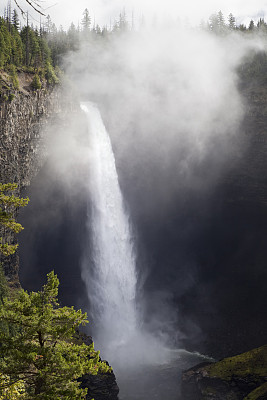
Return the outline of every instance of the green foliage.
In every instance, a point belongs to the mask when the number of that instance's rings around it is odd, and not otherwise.
[[[17,75],[17,71],[15,65],[13,64],[12,63],[9,67],[10,78],[13,86],[15,89],[19,89],[19,84]]]
[[[6,278],[1,264],[0,265],[0,301],[1,305],[3,303],[3,299],[8,296],[9,290]]]
[[[12,102],[15,97],[15,94],[14,93],[10,93],[8,97],[8,101],[11,102]]]
[[[267,382],[265,383],[251,392],[249,395],[244,398],[244,400],[254,400],[267,398]]]
[[[19,233],[23,228],[20,224],[16,222],[14,218],[14,214],[17,208],[26,206],[29,202],[29,198],[20,198],[11,193],[17,189],[17,184],[13,183],[3,184],[0,183],[0,225],[4,226],[4,227],[9,229],[15,233]],[[18,245],[12,245],[4,242],[4,238],[0,236],[0,253],[6,256],[13,254],[17,250]]]
[[[19,26],[20,26],[18,14],[16,9],[13,10],[12,19],[12,23],[14,27],[17,31],[19,30]]]
[[[52,65],[47,60],[46,66],[46,70],[45,68],[46,73],[45,76],[47,80],[48,83],[52,85],[59,83],[59,79],[56,75],[55,71]]]
[[[9,327],[15,327],[11,336],[4,328],[0,332],[0,370],[3,375],[9,377],[9,381],[0,383],[0,393],[16,382],[22,382],[25,386],[27,394],[26,399],[41,400],[67,399],[78,400],[85,399],[86,390],[80,388],[80,383],[76,380],[86,373],[95,375],[99,372],[108,372],[112,369],[99,359],[99,352],[95,351],[93,345],[77,344],[74,339],[76,328],[87,323],[87,316],[80,311],[76,311],[73,307],[59,307],[57,298],[59,281],[56,275],[52,272],[47,275],[47,282],[41,291],[28,293],[22,289],[13,300],[4,299],[3,305],[0,311],[0,320],[6,322]]]
[[[25,395],[25,385],[21,381],[10,384],[10,379],[7,375],[0,374],[0,384],[3,388],[2,393],[0,396],[0,400],[26,400]]]
[[[36,90],[41,89],[42,86],[40,78],[38,74],[35,74],[33,79],[31,83],[31,86],[33,90]]]
[[[256,377],[254,379],[266,376],[267,364],[267,345],[261,347],[242,354],[234,357],[226,358],[205,368],[210,376],[213,377],[218,377],[227,380],[231,380],[233,375],[241,377],[243,376],[252,375]]]

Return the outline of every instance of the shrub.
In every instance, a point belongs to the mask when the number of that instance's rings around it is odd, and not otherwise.
[[[59,80],[52,65],[48,62],[46,64],[46,72],[45,76],[47,80],[48,83],[52,85],[59,83]]]
[[[14,88],[18,90],[19,88],[19,84],[18,80],[16,67],[12,64],[11,64],[9,68],[10,74],[10,79]]]
[[[8,99],[9,102],[12,102],[15,97],[15,95],[16,94],[13,93],[9,94]]]
[[[31,86],[33,90],[36,90],[41,89],[42,86],[40,78],[38,74],[35,74],[31,83]]]

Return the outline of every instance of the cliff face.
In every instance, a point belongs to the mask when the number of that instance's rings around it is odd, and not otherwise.
[[[25,86],[20,90],[11,92],[11,88],[5,90],[8,94],[3,101],[3,92],[1,92],[0,113],[0,145],[1,149],[0,160],[0,181],[3,183],[17,183],[18,187],[16,195],[21,196],[23,188],[29,185],[33,176],[37,173],[45,158],[46,152],[41,133],[44,132],[44,127],[50,118],[61,111],[59,97],[60,89],[50,89],[40,90],[36,92],[26,90]],[[7,257],[4,257],[0,260],[3,265],[6,276],[11,286],[19,287],[18,272],[18,254]],[[1,233],[9,243],[15,243],[16,239],[12,233],[7,230],[2,230]],[[22,74],[21,78],[25,84],[25,74]],[[9,96],[9,100],[5,99]]]
[[[18,73],[18,85],[19,89],[15,89],[11,77],[4,71],[0,70],[0,146],[1,150],[0,157],[0,183],[16,183],[19,187],[14,195],[23,196],[23,189],[30,184],[32,179],[37,173],[47,157],[46,138],[47,134],[46,129],[53,121],[53,126],[64,125],[65,115],[69,115],[77,109],[77,105],[70,95],[71,88],[67,88],[68,94],[63,90],[62,86],[58,85],[53,87],[48,86],[46,82],[42,81],[42,89],[35,91],[31,88],[31,83],[34,75],[30,73],[26,73],[22,71]],[[10,286],[19,287],[18,270],[18,255],[15,253],[14,255],[7,257],[0,256],[0,261],[2,264]],[[3,236],[6,242],[13,244],[17,239],[13,233],[0,227],[0,236]]]

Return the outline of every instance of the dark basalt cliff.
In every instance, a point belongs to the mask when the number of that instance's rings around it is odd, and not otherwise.
[[[210,355],[219,359],[223,357],[245,352],[249,348],[261,346],[266,343],[267,326],[266,311],[266,262],[267,184],[267,83],[255,80],[248,80],[243,82],[240,88],[244,106],[244,117],[238,138],[239,144],[236,148],[236,155],[227,171],[218,183],[214,196],[211,202],[208,218],[202,224],[201,236],[194,250],[199,264],[199,278],[197,284],[188,294],[179,300],[184,308],[180,308],[180,312],[184,313],[185,318],[191,315],[195,325],[200,327],[204,335],[202,347],[198,345],[197,350]],[[185,340],[185,347],[195,350],[195,347]],[[183,319],[180,324],[183,328]]]
[[[91,375],[87,374],[83,376],[80,380],[82,388],[87,388],[87,392],[86,399],[89,400],[93,399],[96,400],[118,400],[119,387],[118,386],[113,371],[108,373],[101,373],[97,375]],[[77,332],[77,340],[81,341],[87,345],[92,345],[92,338],[84,333]]]
[[[216,220],[217,236],[211,243],[211,249],[217,247],[215,261],[211,260],[211,266],[208,270],[211,276],[214,265],[223,273],[212,282],[212,299],[216,313],[212,317],[207,313],[207,319],[202,318],[199,323],[207,336],[202,351],[212,354],[218,359],[240,353],[241,355],[224,359],[217,363],[203,363],[184,372],[182,382],[182,399],[190,400],[267,400],[267,355],[266,336],[267,330],[266,307],[266,255],[267,189],[267,82],[260,80],[248,80],[241,85],[241,93],[243,98],[245,114],[240,134],[241,152],[236,154],[235,165],[231,166],[220,186],[218,200],[219,216]],[[247,352],[247,349],[258,346],[257,349]]]
[[[44,127],[52,116],[59,115],[61,110],[60,89],[51,89],[39,90],[35,92],[29,90],[27,87],[20,90],[14,91],[11,86],[9,90],[1,91],[0,106],[0,146],[1,150],[0,159],[0,181],[3,183],[17,183],[18,187],[16,195],[21,196],[23,189],[30,184],[32,178],[36,175],[44,160],[46,155],[46,151],[41,132],[44,132]],[[7,257],[2,257],[1,262],[3,264],[5,273],[10,285],[17,287],[19,286],[18,271],[18,254]],[[14,235],[6,230],[0,234],[6,237],[7,242],[14,243],[16,239]],[[21,82],[25,83],[25,73],[19,76]],[[9,100],[6,99],[9,93]]]

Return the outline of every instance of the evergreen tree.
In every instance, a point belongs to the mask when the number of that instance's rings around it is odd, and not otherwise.
[[[0,18],[0,67],[4,67],[10,63],[11,61],[12,52],[11,37],[10,33],[8,29],[8,22],[6,22],[4,18]]]
[[[36,90],[41,89],[42,85],[41,84],[40,78],[38,74],[35,74],[33,79],[31,83],[31,86],[33,90]]]
[[[236,28],[236,22],[235,18],[231,12],[228,17],[228,26],[231,31],[235,30]]]
[[[4,184],[0,184],[0,225],[1,225],[18,234],[23,228],[20,224],[16,222],[14,218],[14,214],[17,208],[26,206],[29,202],[29,198],[20,198],[12,194],[17,188],[17,184],[10,184],[12,183]],[[6,256],[13,254],[17,250],[18,245],[12,245],[4,242],[4,238],[0,236],[0,253]]]
[[[120,31],[124,31],[128,30],[129,26],[127,19],[127,18],[125,10],[125,8],[121,14],[120,12],[119,18],[118,27]]]
[[[70,50],[74,51],[78,50],[79,46],[79,32],[76,28],[73,22],[72,22],[69,29],[67,34],[68,38],[68,46]]]
[[[247,28],[244,24],[240,24],[238,28],[240,31],[244,32],[248,29]]]
[[[13,11],[12,19],[12,23],[15,29],[18,31],[20,27],[20,24],[18,14],[15,8]]]
[[[52,21],[50,15],[47,15],[46,19],[45,28],[46,33],[49,34],[52,32]]]
[[[223,34],[226,32],[226,26],[224,17],[222,11],[219,11],[218,14],[217,18],[218,22],[218,33],[222,35]]]
[[[91,17],[90,17],[88,9],[86,8],[83,13],[83,17],[81,22],[83,29],[83,31],[87,33],[88,32],[90,31],[91,21]]]
[[[210,31],[218,35],[224,35],[226,32],[227,27],[226,26],[223,14],[220,10],[217,14],[212,14],[209,19],[209,27]]]
[[[0,310],[0,319],[2,323],[0,331],[0,368],[1,376],[7,376],[9,381],[0,378],[0,394],[9,386],[17,382],[25,383],[26,398],[33,400],[52,400],[56,399],[77,400],[85,399],[87,389],[81,389],[77,379],[87,373],[95,375],[99,372],[108,372],[112,369],[99,359],[99,352],[95,351],[93,345],[77,344],[75,334],[78,327],[87,323],[87,316],[80,311],[76,311],[73,307],[59,307],[57,298],[59,282],[53,271],[47,275],[47,282],[41,291],[28,293],[22,289],[15,298],[11,299],[4,298],[3,304]],[[9,332],[13,327],[12,336]]]
[[[253,31],[255,29],[255,25],[253,20],[251,20],[249,24],[249,28],[247,28],[251,31]]]
[[[219,29],[218,15],[216,14],[212,14],[209,18],[209,28],[211,32],[218,33]]]
[[[257,27],[258,31],[263,32],[261,33],[266,33],[267,31],[267,25],[264,20],[264,18],[260,18],[258,22],[257,23]]]

